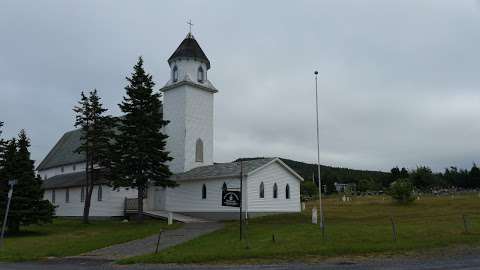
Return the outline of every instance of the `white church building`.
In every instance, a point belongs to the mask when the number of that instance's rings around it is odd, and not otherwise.
[[[163,118],[170,121],[163,131],[169,136],[167,140],[167,150],[174,159],[168,165],[173,174],[172,178],[180,185],[174,188],[164,188],[151,185],[148,189],[144,204],[145,213],[153,215],[169,212],[209,219],[228,219],[237,217],[239,208],[222,205],[222,195],[225,190],[236,190],[240,188],[241,170],[240,162],[222,163],[214,163],[214,95],[219,92],[207,78],[211,63],[191,33],[190,32],[168,60],[171,71],[169,80],[161,90],[163,94]],[[242,207],[249,216],[274,213],[301,212],[300,193],[300,183],[304,179],[278,158],[264,158],[243,161]],[[41,162],[37,168],[38,173],[44,181],[45,197],[56,206],[56,216],[82,217],[85,195],[85,156],[74,152],[80,144],[81,131],[77,129],[65,133]],[[90,214],[94,217],[112,217],[125,215],[127,201],[137,198],[137,190],[130,188],[113,189],[107,182],[95,186],[92,197]]]

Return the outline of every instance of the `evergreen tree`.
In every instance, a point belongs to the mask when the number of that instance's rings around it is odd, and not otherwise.
[[[468,187],[471,188],[476,188],[480,187],[480,170],[475,163],[474,163],[470,171],[468,176],[469,180]]]
[[[34,162],[30,158],[30,151],[29,153],[30,142],[23,129],[19,134],[18,140],[13,139],[9,141],[5,154],[4,172],[5,178],[1,181],[6,181],[14,179],[18,182],[14,187],[14,191],[12,196],[9,215],[7,224],[9,232],[19,232],[21,224],[23,226],[34,224],[48,223],[52,221],[54,210],[54,206],[47,200],[43,199],[42,181],[39,177],[35,176],[34,167]],[[5,208],[1,207],[2,214],[4,215]]]
[[[115,138],[117,154],[112,168],[116,175],[112,179],[115,187],[129,187],[136,188],[138,192],[138,214],[140,219],[143,219],[143,199],[149,183],[164,187],[173,187],[177,184],[173,181],[169,180],[171,173],[166,163],[172,160],[165,148],[168,136],[160,131],[168,122],[163,119],[160,110],[161,106],[160,93],[153,92],[154,83],[151,75],[147,74],[143,67],[143,59],[140,57],[131,76],[126,78],[129,83],[125,88],[126,95],[119,107],[125,115],[120,119],[119,132]]]
[[[104,175],[102,175],[102,171],[108,170],[110,162],[110,143],[113,136],[113,121],[111,117],[103,115],[107,110],[102,105],[96,89],[90,91],[88,97],[81,91],[81,99],[78,106],[74,107],[76,114],[75,126],[82,128],[81,144],[76,151],[79,153],[84,153],[86,157],[86,176],[85,187],[86,191],[84,205],[83,219],[84,223],[89,223],[89,215],[91,203],[91,198],[93,191],[95,185],[99,184]]]

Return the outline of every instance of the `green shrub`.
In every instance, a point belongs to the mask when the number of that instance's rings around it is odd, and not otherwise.
[[[399,179],[391,183],[388,193],[393,199],[399,203],[406,204],[414,201],[415,197],[414,196],[414,186],[410,180],[408,179]]]

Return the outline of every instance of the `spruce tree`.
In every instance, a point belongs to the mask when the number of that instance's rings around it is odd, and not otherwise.
[[[125,88],[126,94],[122,102],[119,106],[121,110],[125,115],[120,119],[119,131],[116,137],[116,145],[117,153],[113,168],[116,173],[113,183],[115,187],[129,187],[136,188],[138,192],[138,211],[139,219],[143,220],[143,201],[145,193],[150,183],[158,186],[167,187],[173,187],[177,184],[173,181],[169,180],[171,173],[166,163],[172,160],[168,153],[165,149],[168,136],[160,131],[168,122],[164,120],[160,111],[161,105],[161,94],[153,90],[155,84],[153,81],[152,76],[146,73],[143,67],[143,60],[140,56],[131,76],[126,78],[129,83]]]
[[[84,205],[83,219],[84,223],[89,223],[89,217],[91,202],[91,198],[93,191],[95,185],[101,184],[101,181],[104,176],[102,172],[109,167],[110,153],[110,143],[113,136],[113,121],[111,117],[103,114],[107,111],[102,105],[96,89],[90,91],[88,97],[81,91],[81,99],[78,106],[74,107],[76,114],[75,126],[82,129],[81,144],[76,152],[85,154],[86,160],[86,176],[85,187],[86,191]]]
[[[21,226],[25,226],[33,224],[51,223],[54,212],[54,206],[47,200],[43,199],[42,179],[35,175],[34,167],[34,163],[31,159],[29,150],[30,142],[24,130],[19,132],[18,140],[13,139],[9,141],[5,154],[4,173],[6,177],[1,181],[7,181],[15,178],[17,183],[14,188],[7,225],[9,233],[14,233],[19,231]],[[2,206],[2,213],[4,214],[4,209]]]

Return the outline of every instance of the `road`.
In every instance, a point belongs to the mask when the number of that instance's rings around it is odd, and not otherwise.
[[[443,256],[439,258],[417,258],[371,259],[358,261],[338,260],[313,264],[297,263],[293,263],[274,265],[247,265],[243,266],[235,265],[221,266],[217,265],[213,266],[203,265],[198,266],[194,265],[141,265],[121,266],[112,264],[110,261],[73,259],[49,261],[36,263],[0,263],[0,270],[42,270],[46,269],[53,270],[58,270],[62,269],[71,270],[90,270],[94,269],[115,270],[151,270],[155,269],[178,270],[203,269],[216,270],[232,269],[257,270],[263,269],[272,270],[337,270],[341,269],[352,270],[382,270],[386,269],[393,270],[401,269],[416,270],[449,270],[453,269],[466,270],[480,269],[480,254],[471,254],[460,256]]]

